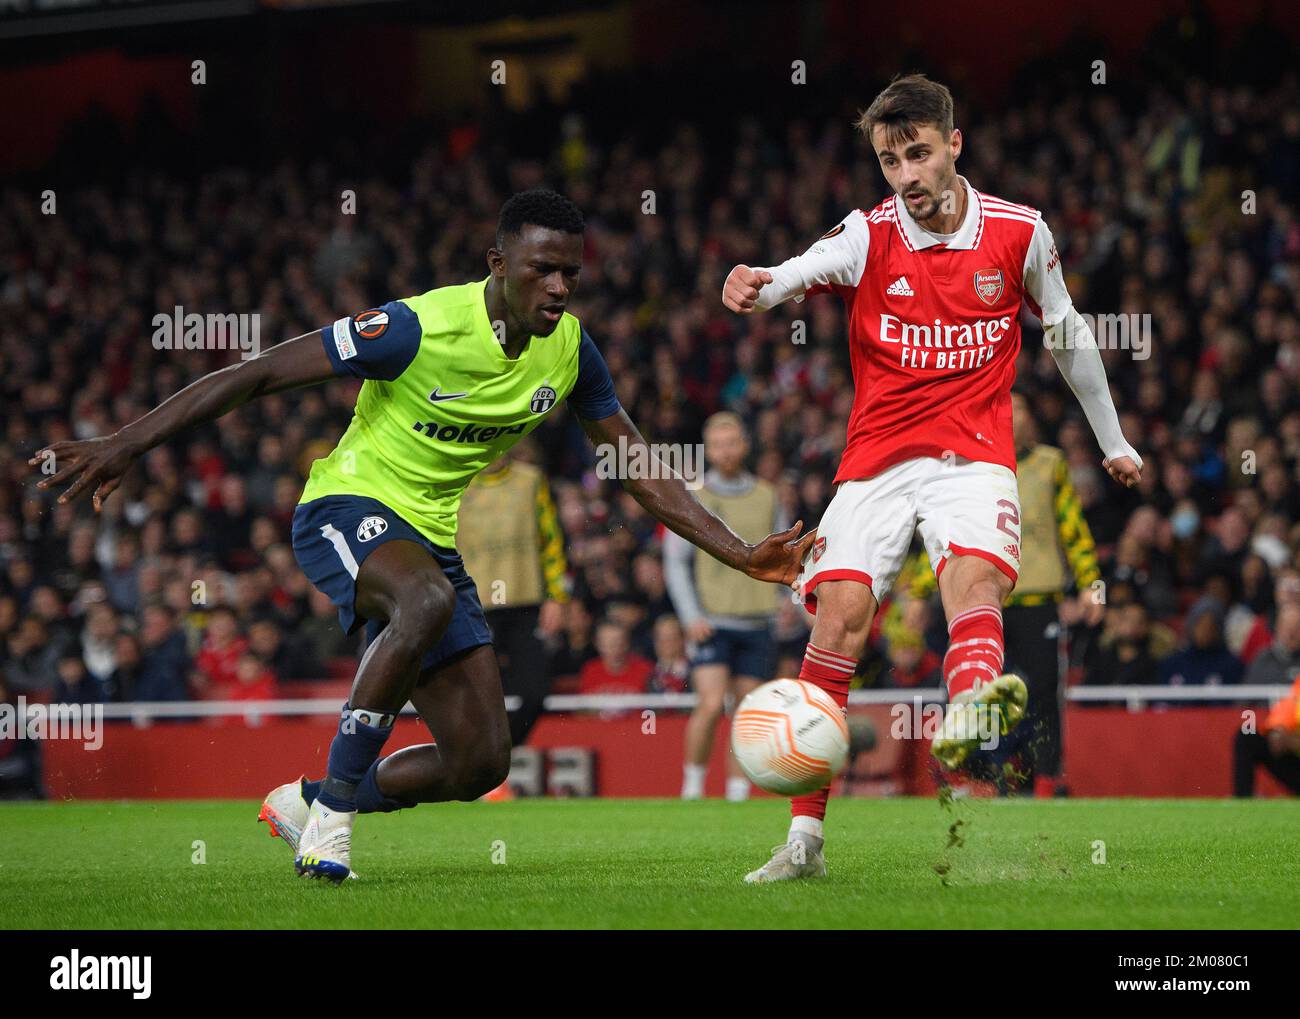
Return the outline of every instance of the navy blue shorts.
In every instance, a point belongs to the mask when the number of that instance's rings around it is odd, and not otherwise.
[[[435,545],[385,504],[364,496],[327,496],[297,506],[292,525],[292,546],[300,568],[317,589],[328,596],[338,609],[341,625],[349,635],[365,625],[368,642],[375,639],[387,622],[366,619],[355,612],[356,576],[365,558],[384,543],[393,540],[408,540],[423,546],[437,562],[457,593],[452,618],[440,642],[422,659],[421,671],[436,667],[468,649],[493,642],[474,583],[456,550]]]
[[[771,679],[776,663],[775,644],[769,629],[748,629],[716,628],[712,637],[696,646],[690,660],[691,666],[722,665],[728,667],[732,676],[746,676],[764,680]]]

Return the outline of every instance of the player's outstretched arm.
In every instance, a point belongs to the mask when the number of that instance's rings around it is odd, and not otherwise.
[[[323,382],[336,376],[334,369],[323,348],[319,330],[276,345],[259,356],[210,373],[180,391],[149,412],[112,435],[77,441],[62,441],[48,445],[29,460],[29,465],[42,465],[52,453],[56,472],[36,485],[41,489],[70,484],[57,500],[63,504],[92,488],[95,511],[100,510],[103,500],[117,488],[124,473],[138,457],[182,430],[220,417],[231,410],[260,396]]]
[[[1105,369],[1096,341],[1086,321],[1071,307],[1063,320],[1045,330],[1044,341],[1053,356],[1064,379],[1080,404],[1104,454],[1103,466],[1115,481],[1131,488],[1141,480],[1142,460],[1123,434],[1111,396]]]
[[[724,281],[722,299],[725,307],[738,314],[749,314],[756,310],[766,310],[791,299],[801,301],[806,293],[814,288],[824,288],[834,285],[855,286],[865,270],[870,233],[865,218],[860,211],[854,211],[840,224],[825,234],[804,253],[770,268],[736,265]]]
[[[1124,437],[1111,396],[1105,369],[1095,337],[1085,321],[1074,308],[1063,275],[1060,258],[1051,231],[1039,216],[1028,247],[1023,274],[1026,295],[1037,305],[1036,311],[1044,325],[1044,344],[1049,348],[1063,377],[1079,402],[1104,454],[1103,466],[1116,481],[1128,487],[1136,485],[1141,479],[1142,459]]]
[[[802,520],[783,532],[770,535],[757,544],[748,544],[698,501],[687,488],[684,481],[660,461],[661,470],[650,472],[659,476],[624,480],[623,485],[649,513],[673,531],[725,564],[757,579],[789,585],[798,577],[805,550],[815,537],[815,530],[801,538]],[[645,456],[647,463],[654,454],[626,412],[620,409],[615,415],[598,420],[581,419],[585,431],[595,446],[627,449],[629,458]]]

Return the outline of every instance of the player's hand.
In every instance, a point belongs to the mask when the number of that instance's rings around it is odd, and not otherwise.
[[[564,604],[553,599],[547,599],[540,605],[538,620],[538,631],[542,637],[554,636],[562,631],[564,623],[566,611]]]
[[[1089,627],[1096,627],[1103,621],[1105,613],[1105,604],[1092,597],[1092,591],[1084,594],[1080,594],[1077,600],[1078,611],[1077,619],[1082,620],[1083,624]]]
[[[687,625],[684,631],[686,641],[691,644],[700,644],[710,639],[714,632],[712,627],[706,619],[701,618]]]
[[[774,281],[772,275],[765,270],[756,270],[744,265],[737,265],[731,271],[725,281],[723,291],[723,303],[726,308],[740,314],[748,314],[753,312],[761,287]]]
[[[805,553],[816,537],[816,528],[799,538],[803,523],[801,519],[787,530],[769,535],[758,544],[749,547],[749,555],[744,571],[748,576],[769,582],[790,585],[799,575]]]
[[[1102,462],[1103,466],[1114,480],[1130,488],[1137,484],[1141,479],[1141,469],[1131,457],[1124,456],[1113,459],[1104,458]]]
[[[87,489],[93,489],[93,504],[96,512],[101,511],[103,500],[117,488],[123,475],[137,457],[134,449],[118,435],[75,441],[62,441],[53,443],[39,451],[28,462],[29,466],[41,466],[49,462],[52,454],[55,473],[37,483],[36,487],[43,490],[62,484],[73,483],[57,498],[59,503],[70,502]]]

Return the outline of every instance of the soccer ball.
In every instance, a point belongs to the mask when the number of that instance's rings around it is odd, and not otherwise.
[[[769,792],[786,796],[801,795],[823,788],[846,766],[849,747],[849,731],[841,709],[826,692],[806,681],[784,678],[762,684],[744,698],[734,715],[731,730],[731,749],[745,774],[756,785]]]

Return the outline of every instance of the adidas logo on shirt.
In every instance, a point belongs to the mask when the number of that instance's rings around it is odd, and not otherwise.
[[[901,276],[890,285],[886,291],[886,295],[905,296],[914,296],[914,292],[910,286],[905,276]]]

